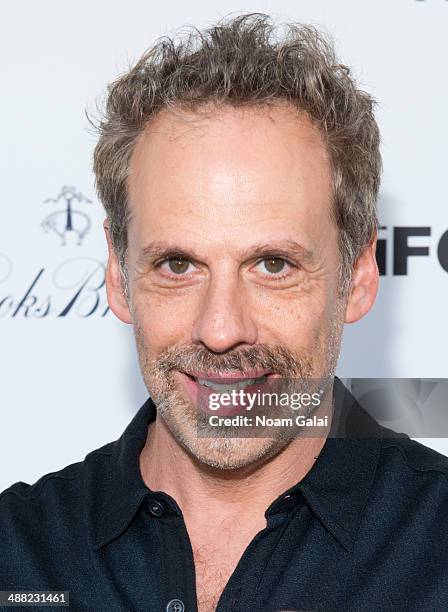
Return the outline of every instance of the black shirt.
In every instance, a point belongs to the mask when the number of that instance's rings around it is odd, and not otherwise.
[[[448,611],[448,458],[404,436],[394,439],[357,405],[356,412],[370,433],[369,437],[347,438],[329,437],[311,470],[298,484],[282,494],[266,509],[267,526],[256,535],[244,553],[221,596],[217,609],[221,612],[269,612],[289,610],[350,611]],[[153,492],[143,482],[139,468],[139,454],[145,443],[148,424],[157,417],[154,403],[148,398],[119,439],[88,454],[84,460],[42,477],[33,486],[19,481],[0,494],[0,590],[69,591],[70,610],[106,611],[191,612],[197,610],[194,564],[191,545],[180,508],[173,498],[161,491]]]

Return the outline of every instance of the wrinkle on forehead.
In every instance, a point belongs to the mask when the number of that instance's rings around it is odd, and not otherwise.
[[[216,160],[229,161],[225,159],[234,153],[237,158],[239,151],[228,151],[222,147],[228,142],[242,137],[253,146],[249,155],[255,159],[269,156],[266,151],[273,138],[281,138],[279,130],[294,137],[286,139],[283,148],[283,153],[288,149],[294,152],[294,144],[309,151],[307,163],[313,160],[314,168],[320,170],[321,187],[326,187],[325,183],[331,183],[329,155],[323,134],[305,112],[298,110],[288,103],[284,103],[235,108],[229,105],[219,106],[201,107],[194,111],[182,108],[162,109],[148,124],[136,142],[129,166],[128,181],[128,191],[131,201],[136,194],[132,190],[134,182],[138,181],[142,172],[147,173],[150,169],[144,158],[157,161],[157,149],[162,147],[167,163],[176,163],[176,154],[183,151],[189,146],[199,149],[203,146],[201,139],[208,137],[207,149],[213,148],[215,167]],[[230,180],[248,183],[251,179],[250,170],[247,166],[242,169],[236,164],[232,177],[227,163],[227,172],[214,177],[215,182],[225,186]],[[273,125],[279,129],[272,132]],[[254,180],[261,178],[256,174]],[[175,149],[169,150],[174,143]]]
[[[284,237],[286,230],[297,234],[297,238],[306,244],[308,233],[312,242],[319,234],[333,232],[334,223],[331,213],[331,173],[327,150],[322,134],[305,113],[299,113],[292,106],[282,106],[234,108],[227,106],[201,112],[162,110],[148,125],[131,158],[129,178],[129,207],[131,213],[129,227],[134,241],[138,235],[138,249],[156,239],[169,239],[183,235],[208,240],[210,231],[218,231],[223,238],[225,231],[243,233],[252,228],[253,238],[263,241]]]
[[[169,108],[161,108],[147,123],[137,142],[157,135],[165,137],[169,142],[176,142],[182,145],[182,140],[188,141],[189,137],[196,140],[205,134],[209,124],[217,119],[223,123],[237,116],[245,122],[250,123],[251,118],[261,116],[269,121],[273,125],[280,125],[289,122],[301,126],[300,139],[306,141],[311,146],[323,147],[326,159],[328,159],[325,139],[321,131],[306,111],[297,108],[285,100],[280,99],[270,102],[241,105],[236,106],[229,103],[220,103],[212,102],[200,104],[196,108],[192,109],[180,104],[176,104]]]

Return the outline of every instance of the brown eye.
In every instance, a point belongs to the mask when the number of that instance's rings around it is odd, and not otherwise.
[[[189,263],[191,263],[187,260],[180,258],[172,258],[168,260],[169,264],[170,271],[174,273],[175,274],[181,274],[185,273],[188,269]]]
[[[285,264],[285,260],[277,257],[271,257],[263,260],[264,266],[267,271],[271,274],[277,274],[283,271]]]

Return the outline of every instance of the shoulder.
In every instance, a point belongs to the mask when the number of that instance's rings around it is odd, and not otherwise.
[[[438,515],[443,512],[448,518],[448,457],[417,441],[406,437],[401,438],[383,439],[381,444],[376,476],[376,489],[383,501],[388,499],[391,504],[421,512],[422,516],[429,520],[432,512]]]
[[[45,571],[50,572],[50,559],[58,560],[67,559],[67,547],[79,549],[78,554],[82,554],[84,540],[88,535],[88,509],[91,505],[91,501],[104,481],[110,478],[114,441],[91,452],[81,461],[69,465],[57,471],[45,474],[34,483],[16,482],[0,493],[0,548],[2,552],[0,559],[0,582],[7,580],[16,585],[22,584],[24,588],[30,588],[30,580],[36,580],[35,584],[46,584]],[[47,560],[44,565],[42,558]]]
[[[0,520],[4,509],[10,506],[20,507],[35,506],[47,500],[63,497],[84,486],[87,480],[99,472],[103,472],[107,468],[108,458],[112,457],[115,442],[111,442],[87,454],[83,460],[66,466],[59,470],[42,475],[37,481],[31,484],[21,481],[14,483],[0,493]]]
[[[39,590],[45,586],[51,590],[59,573],[63,570],[75,575],[78,567],[89,564],[85,542],[89,532],[88,517],[92,502],[102,485],[111,478],[111,461],[116,442],[112,442],[89,453],[83,460],[69,465],[57,471],[45,474],[34,483],[16,482],[0,493],[0,584],[13,586],[18,588]]]
[[[416,478],[423,476],[435,477],[448,484],[448,457],[417,441],[406,437],[382,439],[380,458],[387,461],[392,461],[403,470],[407,470],[414,474]]]

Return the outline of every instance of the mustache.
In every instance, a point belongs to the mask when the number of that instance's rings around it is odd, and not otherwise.
[[[312,371],[312,360],[310,356],[295,355],[288,349],[281,345],[267,345],[259,344],[252,347],[243,348],[222,354],[213,353],[204,347],[195,347],[190,345],[172,346],[158,356],[154,363],[154,367],[160,372],[167,374],[173,370],[186,371],[202,370],[218,374],[222,371],[233,370],[242,371],[259,368],[269,370],[285,376],[306,376]]]

